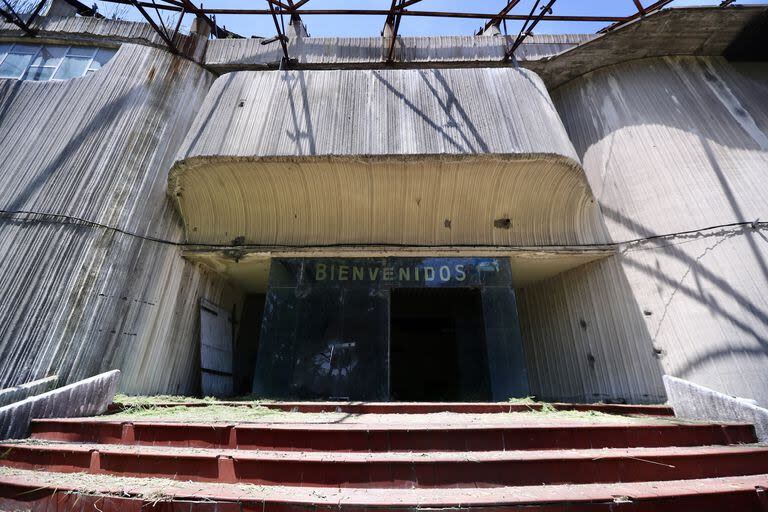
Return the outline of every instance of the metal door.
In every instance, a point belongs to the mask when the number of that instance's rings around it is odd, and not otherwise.
[[[233,376],[233,329],[231,316],[229,312],[205,299],[201,299],[200,310],[200,335],[201,387],[203,396],[224,397],[232,396],[234,391]]]

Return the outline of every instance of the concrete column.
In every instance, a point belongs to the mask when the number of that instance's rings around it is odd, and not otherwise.
[[[286,35],[290,38],[298,38],[309,37],[309,34],[304,23],[300,20],[302,19],[298,16],[292,16],[287,31]]]
[[[489,27],[483,31],[482,36],[502,36],[499,25],[495,24]]]
[[[198,36],[208,38],[211,34],[212,28],[210,24],[206,20],[201,17],[195,17],[192,21],[190,28],[190,33]]]
[[[68,3],[64,0],[52,0],[44,16],[55,17],[73,17],[76,15],[77,9],[73,6]]]

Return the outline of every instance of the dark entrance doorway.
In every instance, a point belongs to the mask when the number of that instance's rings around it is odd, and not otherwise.
[[[490,399],[489,369],[480,290],[468,288],[400,288],[392,290],[390,316],[391,320],[390,339],[390,391],[392,400],[405,401],[484,401]]]

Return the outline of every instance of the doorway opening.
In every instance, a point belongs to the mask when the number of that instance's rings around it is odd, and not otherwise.
[[[392,290],[390,316],[390,398],[397,401],[486,401],[490,399],[490,382],[481,295],[479,289],[467,288],[400,288]]]

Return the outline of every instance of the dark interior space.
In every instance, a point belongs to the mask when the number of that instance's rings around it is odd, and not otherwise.
[[[266,295],[262,294],[253,294],[246,297],[240,321],[234,352],[234,395],[248,395],[251,391],[258,348]]]
[[[401,401],[484,401],[490,399],[490,392],[486,344],[480,290],[467,288],[402,288],[392,290],[391,300],[390,361],[390,390],[392,400]]]

